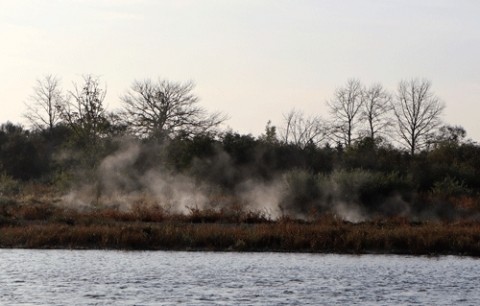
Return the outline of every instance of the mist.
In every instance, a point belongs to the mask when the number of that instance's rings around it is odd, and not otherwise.
[[[156,207],[173,214],[188,214],[192,209],[203,210],[237,210],[261,212],[273,221],[286,216],[308,221],[325,214],[332,215],[340,220],[358,223],[381,217],[405,217],[413,220],[434,219],[445,215],[445,210],[419,208],[417,195],[404,176],[397,173],[386,175],[379,172],[359,169],[346,170],[340,169],[322,173],[300,168],[286,169],[268,169],[265,165],[263,153],[268,152],[263,148],[251,153],[251,159],[247,162],[238,162],[238,156],[233,156],[218,142],[213,142],[209,154],[191,157],[188,164],[179,169],[172,166],[172,152],[174,145],[170,140],[155,146],[135,139],[119,138],[116,142],[118,148],[102,159],[90,178],[80,178],[62,198],[62,205],[82,210],[108,207],[127,211],[140,204],[150,207]],[[86,171],[79,171],[83,176]]]

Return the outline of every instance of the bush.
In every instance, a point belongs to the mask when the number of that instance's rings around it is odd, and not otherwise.
[[[286,214],[291,214],[295,215],[306,216],[313,207],[317,208],[322,206],[322,199],[325,195],[322,191],[322,187],[325,187],[323,175],[317,175],[307,171],[298,169],[287,172],[283,176],[284,194],[281,205],[282,208]]]
[[[438,196],[446,198],[447,197],[464,195],[468,195],[471,191],[463,182],[449,176],[448,176],[441,180],[435,182],[432,190],[432,194]]]
[[[20,192],[21,188],[21,184],[10,176],[4,173],[0,174],[0,196],[11,196],[18,195]]]

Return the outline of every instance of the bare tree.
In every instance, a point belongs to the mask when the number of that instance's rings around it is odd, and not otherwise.
[[[375,84],[364,91],[363,101],[363,109],[361,115],[361,119],[367,124],[367,136],[374,140],[379,134],[388,134],[388,129],[392,126],[392,122],[390,116],[392,109],[391,96],[381,84]]]
[[[91,75],[85,75],[83,78],[83,84],[79,85],[74,82],[74,89],[69,92],[69,99],[65,101],[59,108],[63,119],[72,130],[80,142],[86,145],[95,145],[98,140],[106,130],[108,125],[107,115],[103,104],[106,94],[106,90],[101,87],[99,78]]]
[[[64,97],[60,85],[60,80],[56,77],[51,75],[47,75],[40,79],[36,79],[36,84],[33,89],[33,93],[30,97],[28,103],[26,103],[27,110],[24,116],[31,123],[34,128],[52,130],[56,124],[60,122],[61,118],[59,110],[59,106],[63,103]]]
[[[305,116],[304,113],[298,110],[294,109],[283,115],[284,126],[281,130],[281,140],[286,143],[291,143],[304,148],[307,144],[313,144],[317,145],[325,140],[327,135],[326,128],[321,118],[316,116]]]
[[[440,123],[440,116],[444,108],[444,104],[431,92],[431,83],[427,80],[412,79],[408,81],[401,81],[399,85],[396,100],[392,103],[394,112],[397,119],[397,131],[401,140],[409,150],[412,157],[417,150],[422,148],[428,144],[428,138]]]
[[[363,94],[364,89],[359,80],[354,79],[350,79],[345,86],[337,89],[332,100],[327,103],[330,109],[330,112],[333,117],[333,136],[342,142],[347,146],[351,146],[353,139],[353,134],[357,126],[364,101]]]
[[[122,98],[124,105],[124,113],[129,124],[142,136],[172,136],[180,133],[193,134],[207,131],[217,126],[226,120],[226,116],[218,112],[213,113],[209,113],[203,108],[198,105],[199,98],[193,94],[194,82],[178,83],[160,79],[155,83],[148,79],[144,81],[135,81],[130,89]]]

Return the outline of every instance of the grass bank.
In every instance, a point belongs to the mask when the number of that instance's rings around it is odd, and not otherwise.
[[[57,248],[82,249],[162,250],[259,251],[338,253],[360,254],[369,253],[430,255],[443,255],[450,254],[459,255],[480,256],[480,223],[471,221],[433,222],[411,222],[402,218],[394,218],[358,223],[352,223],[341,221],[330,215],[317,216],[307,221],[284,217],[277,220],[271,220],[262,212],[244,211],[240,209],[207,210],[191,209],[186,214],[170,214],[159,208],[140,204],[127,211],[112,208],[92,209],[84,212],[60,207],[42,202],[21,203],[4,201],[0,207],[0,248]]]

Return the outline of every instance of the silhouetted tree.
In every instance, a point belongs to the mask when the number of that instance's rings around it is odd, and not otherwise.
[[[314,116],[305,116],[304,113],[298,110],[294,109],[283,115],[284,120],[281,132],[281,140],[285,143],[293,144],[303,148],[310,144],[318,145],[326,139],[327,135],[327,130],[320,117]]]
[[[107,119],[107,115],[103,104],[106,94],[106,90],[101,87],[99,78],[86,74],[83,78],[83,84],[79,85],[74,83],[74,90],[69,92],[70,98],[63,103],[60,108],[62,118],[73,132],[79,144],[90,146],[95,146],[100,138],[104,136],[109,127],[109,123]]]
[[[60,87],[60,81],[57,77],[50,75],[46,75],[41,79],[37,79],[36,84],[33,89],[33,93],[26,104],[27,109],[24,115],[26,119],[28,119],[34,128],[52,130],[56,124],[61,121],[60,108],[65,98]]]
[[[360,119],[361,110],[364,103],[364,90],[362,85],[359,80],[354,79],[350,79],[345,86],[337,89],[334,94],[334,98],[326,104],[330,107],[330,112],[333,118],[333,135],[337,141],[340,141],[347,146],[351,145],[354,139],[353,134]]]
[[[431,83],[427,80],[412,79],[408,81],[401,81],[398,87],[397,96],[392,105],[397,121],[397,131],[401,140],[409,150],[410,154],[413,156],[417,150],[424,147],[428,142],[428,138],[440,123],[440,116],[444,108],[443,103],[435,96],[431,90]]]
[[[373,140],[380,134],[384,135],[388,133],[388,128],[392,126],[392,121],[389,116],[392,109],[391,100],[391,96],[381,84],[374,84],[369,88],[364,90],[363,105],[363,109],[361,115],[362,120],[367,124],[367,136]]]
[[[265,143],[270,144],[274,144],[278,142],[277,135],[277,131],[276,127],[272,125],[270,120],[269,119],[265,128],[265,133],[259,136],[259,140]]]
[[[466,132],[464,128],[460,126],[444,125],[439,128],[438,134],[435,141],[437,145],[448,144],[458,145],[462,143],[466,136]]]
[[[164,137],[167,136],[172,137],[179,133],[190,134],[196,134],[208,131],[222,123],[227,117],[219,112],[209,113],[203,108],[198,105],[199,98],[192,93],[194,86],[193,82],[180,83],[159,79],[157,83],[153,83],[151,80],[139,81],[135,81],[130,89],[122,98],[124,105],[124,112],[126,119],[129,124],[139,135],[144,136]]]

